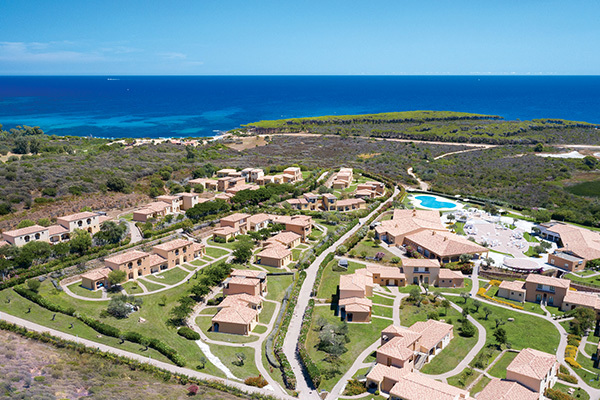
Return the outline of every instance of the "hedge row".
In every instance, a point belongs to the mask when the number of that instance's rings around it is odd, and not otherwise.
[[[195,341],[200,339],[200,334],[195,331],[192,329],[186,326],[180,328],[177,332],[179,335],[189,340],[193,340]]]
[[[294,285],[281,323],[275,336],[273,348],[273,351],[280,365],[283,379],[288,389],[294,390],[296,386],[296,379],[289,362],[283,351],[283,342],[289,326],[297,301],[298,296],[303,283],[306,277],[306,271],[301,271],[297,280]]]
[[[123,335],[124,339],[138,344],[147,343],[151,347],[165,356],[178,366],[184,366],[186,361],[173,349],[157,339],[151,338],[147,338],[136,332],[122,332],[117,328],[77,312],[74,308],[67,308],[51,302],[37,293],[23,287],[18,286],[14,288],[16,293],[50,311],[57,312],[74,317],[101,334],[112,337],[119,338]]]
[[[311,379],[315,388],[319,388],[321,381],[321,376],[319,368],[310,356],[306,348],[307,335],[311,325],[314,308],[314,299],[310,299],[302,325],[299,338],[297,345],[297,350],[301,360],[308,375]]]
[[[204,380],[192,377],[182,374],[175,374],[161,368],[142,362],[108,352],[101,351],[96,348],[88,347],[79,343],[62,339],[51,335],[47,333],[38,333],[8,322],[0,320],[0,329],[12,332],[32,340],[35,340],[52,345],[59,348],[63,348],[76,351],[81,354],[87,354],[96,355],[104,358],[111,362],[129,366],[133,370],[143,371],[152,374],[165,382],[172,382],[183,385],[194,384],[201,385],[232,394],[239,397],[256,400],[278,400],[274,397],[257,393],[249,393],[235,387],[228,386],[216,380]]]

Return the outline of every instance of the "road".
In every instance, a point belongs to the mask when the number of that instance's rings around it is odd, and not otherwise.
[[[281,395],[277,396],[271,391],[220,378],[190,369],[175,366],[175,365],[149,358],[144,356],[119,349],[59,331],[4,313],[0,313],[0,318],[6,321],[40,333],[47,332],[54,336],[74,342],[80,343],[88,347],[96,348],[102,351],[125,357],[155,366],[173,373],[186,375],[192,377],[205,380],[210,380],[238,388],[246,392],[274,396],[282,399],[291,400],[298,400],[290,395]]]
[[[388,200],[381,204],[367,216],[359,220],[359,224],[344,235],[320,255],[316,259],[306,270],[307,275],[299,293],[297,302],[283,345],[283,351],[290,363],[296,379],[296,389],[300,394],[300,399],[320,399],[318,392],[312,385],[309,377],[305,376],[305,372],[297,355],[296,349],[299,338],[301,326],[304,319],[305,312],[312,293],[319,267],[327,255],[331,253],[348,238],[352,235],[372,216],[378,212],[387,203],[392,201],[400,192],[396,187],[393,194]]]
[[[131,239],[130,243],[137,243],[143,240],[143,236],[139,229],[135,224],[134,222],[130,221],[126,221],[129,227]]]

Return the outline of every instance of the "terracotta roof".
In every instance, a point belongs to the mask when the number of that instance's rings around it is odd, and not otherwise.
[[[342,299],[337,303],[341,306],[345,306],[346,312],[370,312],[372,307],[372,302],[370,299],[358,297],[351,297],[349,298]]]
[[[234,234],[240,231],[239,230],[239,229],[227,226],[225,227],[218,228],[214,230],[214,233],[224,235]]]
[[[146,205],[146,206],[137,212],[143,212],[141,213],[147,212],[152,212],[150,213],[163,211],[170,207],[170,205],[162,201],[157,201],[159,202],[153,202]]]
[[[414,337],[410,336],[398,336],[393,338],[387,342],[377,349],[377,353],[385,355],[389,357],[394,358],[405,361],[412,357],[415,352],[407,347],[413,343],[421,336],[416,336],[415,340],[411,342],[409,341]]]
[[[241,213],[235,213],[225,217],[221,218],[220,222],[224,221],[229,222],[237,222],[250,217],[250,215],[249,214]]]
[[[153,249],[156,249],[166,251],[170,251],[187,246],[192,244],[192,242],[188,240],[182,239],[176,239],[165,243],[154,246]]]
[[[49,228],[38,225],[33,225],[33,226],[17,229],[11,231],[7,231],[2,234],[13,237],[31,234],[48,230],[48,229]]]
[[[511,372],[536,379],[537,380],[543,379],[553,367],[557,361],[556,356],[554,355],[528,348],[522,350],[508,366],[507,368],[507,372]]]
[[[212,318],[212,322],[223,323],[221,322],[236,324],[244,324],[246,325],[252,323],[256,318],[258,311],[247,307],[224,307]]]
[[[391,395],[400,397],[405,400],[446,400],[471,399],[468,391],[457,388],[448,384],[437,381],[424,375],[413,372],[409,372],[401,377],[390,391]]]
[[[420,246],[427,249],[436,254],[442,257],[452,256],[461,254],[480,253],[488,251],[488,249],[468,240],[464,237],[445,231],[426,230],[406,235],[406,238]]]
[[[79,219],[91,218],[99,215],[97,213],[89,212],[81,212],[79,213],[72,214],[61,217],[58,218],[58,219],[71,222],[72,221],[81,220]]]
[[[600,234],[590,231],[590,230],[558,222],[546,229],[559,235],[562,242],[565,246],[564,250],[572,252],[578,256],[588,260],[600,258]]]
[[[376,231],[382,234],[388,233],[393,236],[402,236],[423,229],[430,229],[434,230],[445,231],[446,229],[441,222],[439,211],[433,210],[405,210],[395,209],[391,220],[381,221],[381,225],[376,227]]]
[[[274,221],[278,223],[300,226],[312,225],[312,219],[310,216],[300,215],[290,216],[282,215],[284,216],[274,215]]]
[[[590,308],[596,309],[600,309],[600,298],[597,293],[582,292],[578,291],[569,290],[563,299],[563,303],[567,303]]]
[[[261,213],[250,216],[248,219],[248,223],[249,222],[251,226],[254,225],[259,224],[265,221],[269,221],[273,219],[272,218],[269,214],[262,213]]]
[[[226,189],[226,192],[232,194],[236,194],[241,191],[246,190],[257,190],[261,187],[260,186],[252,184],[242,184],[244,185],[240,185],[230,188]],[[245,178],[241,178],[239,179],[243,179]]]
[[[233,284],[245,286],[250,286],[254,287],[259,285],[260,283],[260,279],[247,277],[231,277],[228,282],[229,284]]]
[[[194,242],[192,245],[192,251],[198,251],[204,249],[206,246],[202,243]]]
[[[215,185],[217,182],[218,181],[214,179],[204,178],[196,178],[198,179],[193,179],[188,181],[188,183],[192,185],[201,184],[205,184],[209,182],[213,182]]]
[[[150,254],[150,256],[148,258],[148,262],[149,266],[153,266],[161,264],[167,261],[167,260],[159,255],[155,254]]]
[[[95,281],[107,278],[109,273],[112,272],[110,268],[105,267],[103,268],[93,270],[81,275],[81,278],[89,279],[90,280]]]
[[[135,250],[131,250],[124,253],[105,259],[105,261],[117,264],[121,264],[136,260],[145,257],[149,256],[149,254],[141,251]]]
[[[225,173],[236,172],[236,169],[232,169],[226,168],[224,169],[218,170],[217,173]]]
[[[493,378],[477,396],[477,400],[539,400],[539,393],[535,392],[520,384],[518,382],[503,380],[497,378]]]
[[[360,290],[364,292],[367,286],[373,286],[372,274],[365,270],[364,268],[361,273],[355,272],[354,274],[344,275],[340,275],[340,281],[339,285],[340,291],[351,291]]]
[[[356,190],[355,195],[360,196],[366,195],[367,196],[371,196],[374,192],[373,190],[365,189],[358,189],[360,190]]]
[[[366,202],[362,199],[346,199],[344,200],[338,200],[336,204],[336,206],[350,206],[354,205],[365,204]]]
[[[376,364],[367,375],[367,379],[377,382],[382,382],[384,378],[387,378],[397,382],[400,378],[409,372],[409,370],[405,368],[398,368],[381,364]]]
[[[456,271],[445,268],[441,268],[439,272],[438,278],[445,279],[464,279],[464,276],[461,271]]]
[[[302,238],[299,234],[289,231],[286,232],[282,232],[268,239],[267,238],[267,242],[278,242],[283,244],[288,245]]]
[[[100,215],[98,219],[99,223],[101,224],[107,221],[109,221],[113,220],[113,218],[109,216],[105,215]]]
[[[159,195],[161,196],[157,196],[155,199],[162,201],[172,202],[174,200],[179,200],[181,196],[177,195]]]
[[[262,279],[266,278],[267,274],[265,271],[254,270],[248,269],[235,269],[229,274],[233,277],[242,277],[253,278]]]
[[[51,236],[59,234],[67,233],[70,231],[69,230],[61,225],[52,225],[48,227],[49,235]]]
[[[373,265],[367,265],[366,269],[373,274],[379,274],[381,278],[386,279],[405,279],[405,276],[398,267],[388,267]]]
[[[282,245],[278,245],[274,244],[264,249],[256,255],[259,257],[262,257],[276,259],[282,259],[292,254],[292,252],[286,247]]]
[[[526,291],[525,287],[525,283],[522,281],[502,281],[500,285],[499,284],[499,288],[514,291],[524,292]]]
[[[297,173],[301,172],[301,169],[298,167],[289,167],[285,169],[284,168],[284,172],[290,172]]]
[[[545,285],[564,288],[569,288],[571,281],[569,280],[556,278],[543,275],[539,274],[529,274],[526,279],[526,283],[532,283]]]
[[[453,331],[453,325],[431,319],[424,322],[420,321],[413,324],[409,329],[416,332],[420,333],[421,337],[419,345],[428,350],[434,347]]]
[[[181,192],[183,193],[178,193],[177,196],[184,197],[189,197],[193,198],[194,197],[198,197],[198,195],[197,193],[193,193]]]
[[[6,246],[7,245],[11,245],[10,243],[5,240],[0,240],[0,247]]]
[[[405,267],[417,268],[418,267],[427,267],[431,268],[440,267],[440,262],[436,259],[418,259],[410,258],[404,259],[404,258],[400,261],[402,261],[402,266]]]
[[[257,305],[261,304],[262,300],[259,296],[254,296],[244,293],[239,294],[235,294],[227,296],[219,305],[219,307],[248,307],[251,305]]]
[[[287,203],[291,205],[302,204],[308,204],[308,202],[306,199],[302,198],[298,199],[290,199],[286,200]]]
[[[215,199],[228,200],[232,197],[233,197],[233,194],[229,193],[220,193],[215,196]]]
[[[329,199],[334,199],[334,200],[338,198],[334,195],[330,193],[325,193],[321,196]]]

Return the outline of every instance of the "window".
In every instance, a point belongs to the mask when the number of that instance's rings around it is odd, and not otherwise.
[[[83,223],[81,222],[83,221],[79,221],[78,220],[77,225],[81,227]]]
[[[180,255],[179,254],[179,250],[176,250],[175,253],[176,256]]]
[[[86,221],[89,226],[91,223],[91,219],[87,219],[87,221]]]
[[[24,241],[27,242],[29,242],[30,238],[30,236],[28,235],[24,237]]]
[[[142,262],[142,260],[140,259],[138,260],[137,261],[137,265],[140,266],[141,266]]]
[[[39,240],[40,238],[40,234],[38,233],[35,234],[35,239]]]

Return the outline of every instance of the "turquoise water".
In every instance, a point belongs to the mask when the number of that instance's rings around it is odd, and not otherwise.
[[[437,200],[436,197],[423,195],[424,196],[415,196],[415,198],[421,202],[420,205],[424,207],[436,209],[447,209],[456,208],[456,204],[451,202],[446,202]]]

